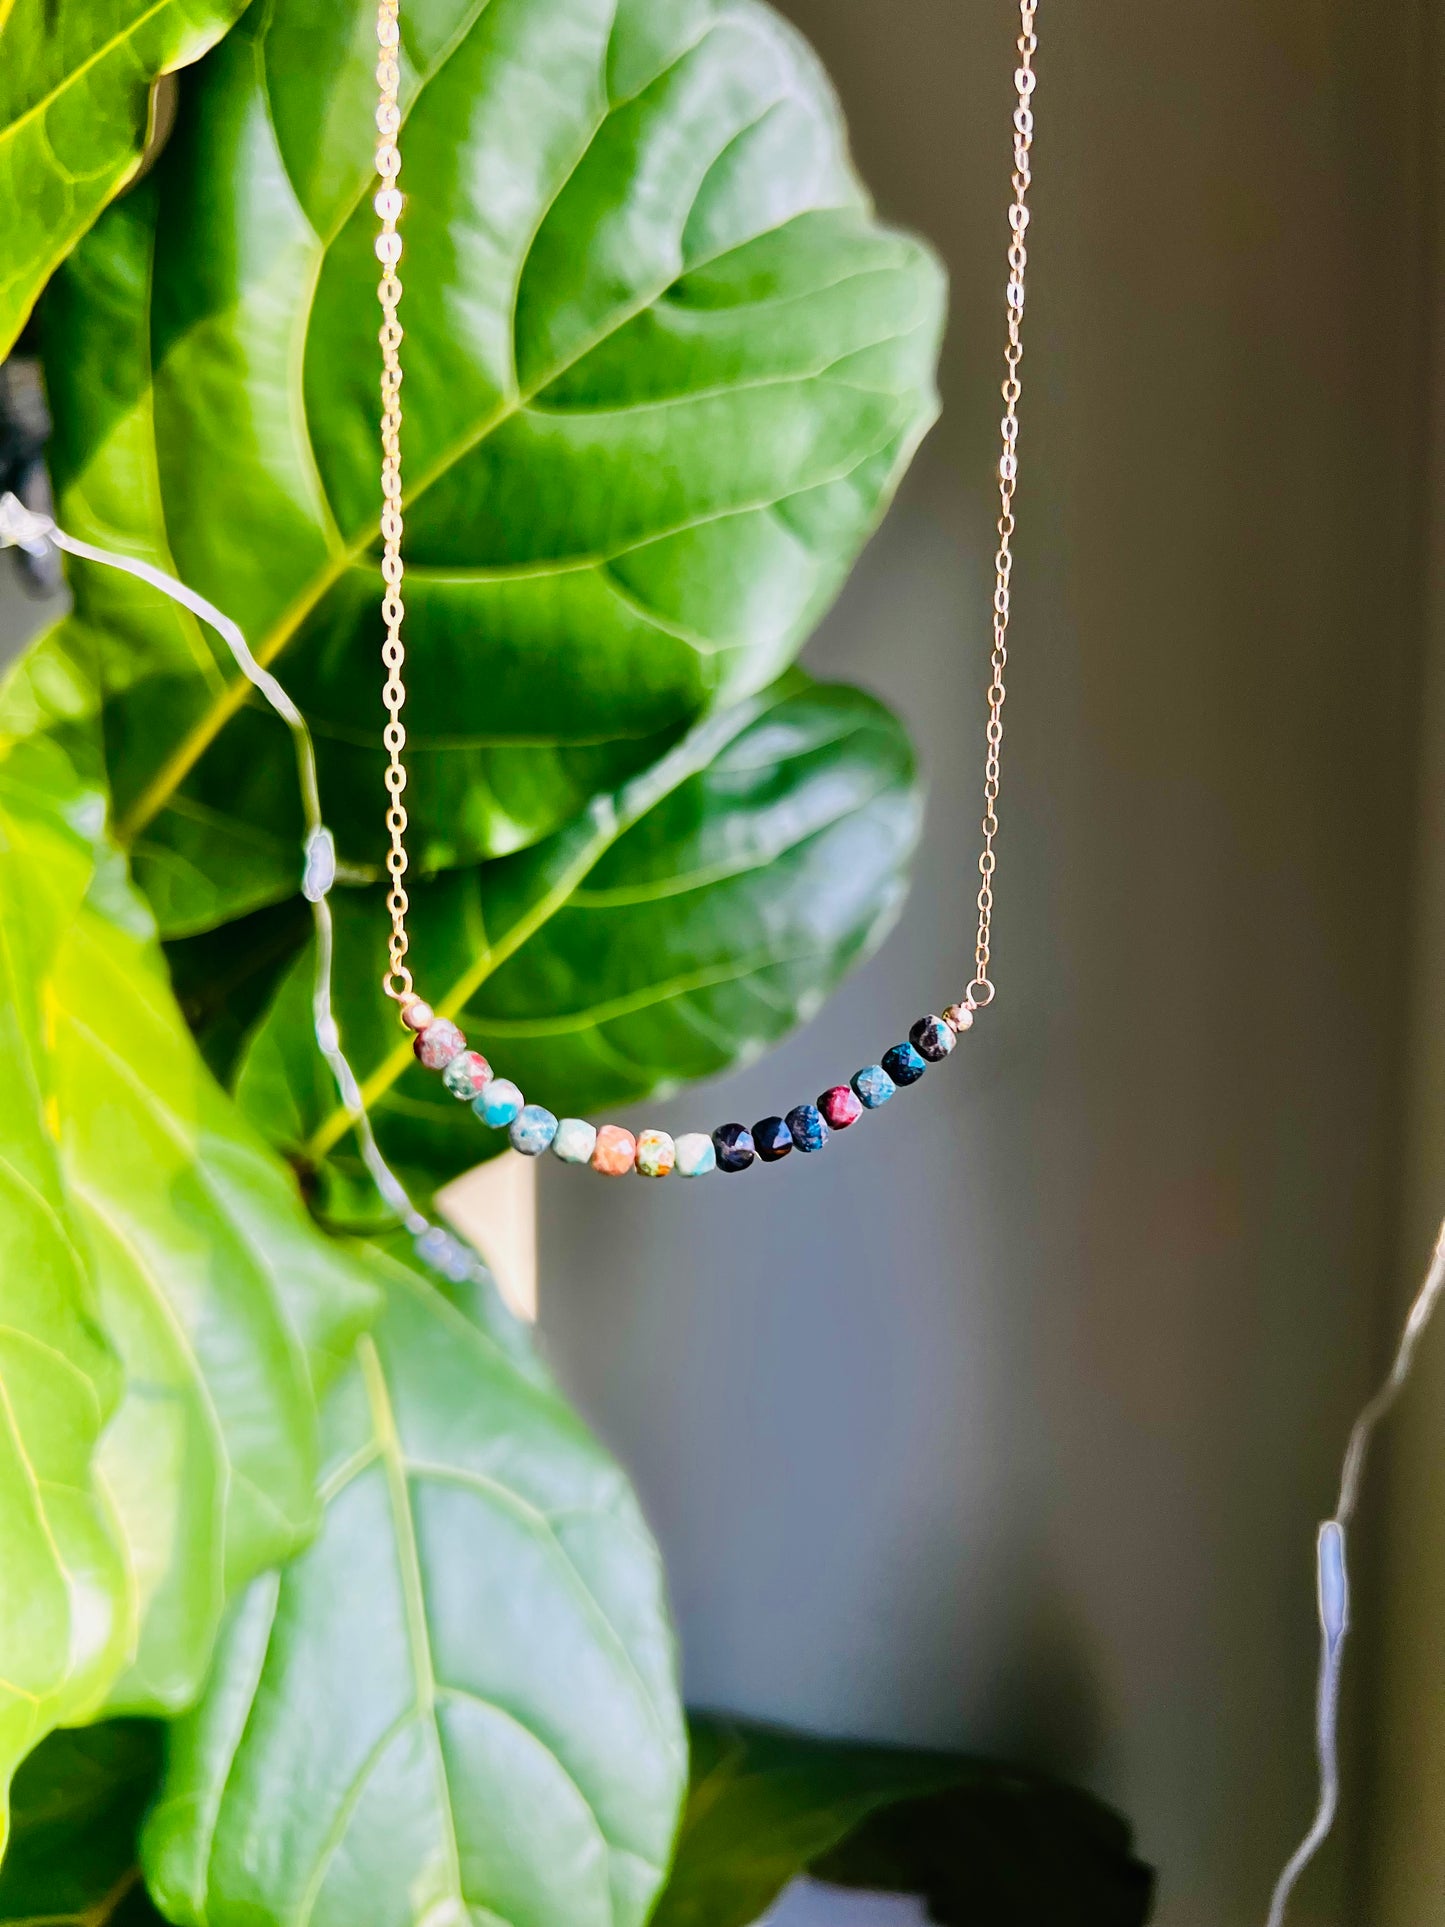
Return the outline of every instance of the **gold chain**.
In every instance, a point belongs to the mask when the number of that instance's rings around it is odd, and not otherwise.
[[[1013,201],[1008,212],[1010,235],[1008,254],[1006,373],[1000,390],[1006,407],[1001,425],[1002,447],[998,471],[1000,507],[992,631],[993,635],[985,773],[975,970],[965,1001],[972,1008],[987,1007],[996,993],[989,977],[1000,770],[1012,566],[1013,502],[1017,479],[1018,405],[1021,394],[1021,325],[1025,302],[1026,239],[1034,121],[1031,104],[1036,78],[1031,62],[1037,50],[1035,27],[1036,0],[1020,0],[1019,64],[1015,76]]]
[[[395,271],[403,246],[395,225],[403,207],[399,189],[400,69],[399,0],[379,0],[377,20],[378,62],[375,74],[378,86],[376,170],[382,181],[373,204],[382,224],[375,246],[383,271],[377,292],[384,317],[379,335],[383,358],[381,379],[382,503],[380,530],[383,542],[382,573],[385,588],[382,611],[387,633],[381,652],[387,675],[382,696],[389,716],[383,739],[389,756],[385,779],[389,799],[386,818],[390,841],[386,862],[390,878],[388,902],[392,925],[388,968],[382,981],[387,995],[404,1005],[414,997],[412,975],[405,961],[408,949],[405,833],[409,821],[403,799],[407,778],[403,757],[407,737],[401,718],[406,692],[401,676],[406,654],[400,630],[405,609],[401,595],[404,571],[401,550],[403,523],[400,436],[402,421],[400,347],[403,335],[397,312],[403,289]]]
[[[379,334],[383,357],[381,381],[383,617],[387,631],[381,655],[388,674],[382,695],[389,719],[385,730],[389,887],[388,904],[392,925],[385,993],[404,1006],[414,1000],[413,979],[405,960],[408,951],[405,835],[408,819],[403,799],[406,786],[402,625],[403,605],[400,350],[403,333],[397,314],[403,287],[395,271],[403,246],[395,225],[402,209],[399,177],[400,0],[378,0],[378,88],[376,169],[382,183],[373,203],[381,224],[375,250],[384,270],[377,291],[384,318]],[[987,1007],[996,993],[989,977],[1004,701],[1017,472],[1018,415],[1030,186],[1037,0],[1020,0],[1019,64],[1015,72],[1013,201],[1009,209],[1006,370],[1001,390],[1005,406],[998,473],[1000,503],[986,753],[975,972],[965,1000],[969,1008]]]

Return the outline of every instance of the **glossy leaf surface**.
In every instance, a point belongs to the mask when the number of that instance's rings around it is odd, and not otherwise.
[[[624,1479],[559,1399],[454,1305],[400,1264],[378,1259],[388,1275],[389,1310],[329,1400],[325,1522],[315,1543],[282,1573],[256,1582],[228,1628],[205,1699],[175,1731],[167,1779],[143,1841],[150,1888],[170,1920],[211,1926],[412,1927],[416,1921],[506,1923],[524,1927],[634,1927],[645,1918],[668,1855],[685,1777],[685,1754],[658,1560]]]
[[[0,764],[0,1158],[0,1683],[0,1850],[5,1842],[7,1789],[15,1767],[51,1727],[93,1711],[124,1662],[133,1624],[133,1604],[115,1520],[92,1466],[97,1440],[121,1388],[116,1363],[97,1325],[91,1261],[63,1179],[57,1145],[57,1087],[47,1040],[46,980],[90,881],[102,801],[79,791],[64,759],[44,745],[31,745]]]
[[[160,1922],[143,1888],[137,1857],[139,1824],[155,1788],[161,1764],[162,1728],[150,1722],[116,1721],[52,1735],[22,1766],[13,1785],[12,1839],[0,1873],[0,1922],[5,1927],[157,1927]]]
[[[1133,1855],[1128,1828],[1118,1816],[1088,1796],[1017,1768],[950,1755],[827,1740],[707,1715],[691,1716],[692,1781],[673,1868],[654,1916],[654,1927],[751,1927],[792,1880],[808,1872],[831,1884],[923,1896],[942,1927],[1144,1927],[1152,1903],[1152,1875]]]
[[[453,1013],[498,1069],[559,1114],[587,1112],[715,1073],[762,1050],[806,1015],[894,920],[920,816],[910,747],[892,716],[860,691],[791,674],[772,690],[702,724],[665,760],[541,846],[472,871],[450,873],[413,893],[413,943],[427,997]],[[338,1010],[358,1074],[369,1080],[374,1122],[389,1153],[436,1184],[505,1145],[505,1134],[487,1130],[415,1061],[375,987],[383,968],[386,916],[377,892],[338,897]],[[310,1044],[309,958],[301,959],[245,1057],[238,1089],[244,1108],[277,1140],[312,1164],[339,1144],[347,1124]]]
[[[660,755],[708,705],[759,689],[776,677],[836,590],[930,419],[943,282],[921,245],[877,226],[850,163],[833,95],[803,42],[755,0],[432,0],[403,10],[409,751],[414,865],[426,871],[533,845]],[[326,804],[346,862],[376,871],[380,850],[375,279],[371,194],[372,7],[282,0],[250,14],[198,72],[156,179],[100,226],[47,303],[46,335],[63,518],[74,532],[151,555],[239,619],[259,656],[275,662],[319,734]],[[77,613],[47,652],[49,678],[105,690],[105,743],[121,831],[168,935],[208,928],[294,891],[298,827],[282,732],[249,706],[199,630],[133,585],[76,570]]]
[[[0,1676],[15,1693],[0,1717],[7,1768],[52,1724],[90,1714],[102,1698],[121,1709],[171,1711],[195,1697],[227,1596],[302,1543],[317,1519],[318,1396],[375,1309],[375,1294],[349,1257],[311,1226],[292,1181],[207,1072],[171,995],[149,914],[104,838],[104,809],[49,743],[21,742],[2,760],[6,993],[0,1018],[10,1062],[0,1233],[8,1242],[0,1348],[9,1434],[0,1485],[5,1560],[0,1561]],[[124,1373],[124,1390],[97,1332],[102,1323]]]
[[[147,133],[152,85],[158,75],[197,60],[242,11],[243,0],[105,0],[103,4],[54,6],[51,0],[12,0],[0,10],[0,337],[0,360],[8,353],[51,273],[140,164]]]
[[[125,1537],[141,1620],[139,1651],[110,1704],[131,1711],[174,1711],[198,1692],[226,1598],[260,1570],[298,1549],[316,1522],[318,1387],[337,1370],[374,1306],[374,1296],[349,1259],[310,1225],[290,1177],[244,1123],[206,1069],[176,1007],[142,907],[120,879],[83,908],[63,943],[48,983],[64,1176],[92,1254],[103,1322],[125,1366],[126,1393],[101,1442],[98,1465]]]

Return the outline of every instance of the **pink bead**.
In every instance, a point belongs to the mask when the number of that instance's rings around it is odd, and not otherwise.
[[[418,1033],[428,1028],[435,1020],[435,1014],[431,1006],[420,999],[416,999],[402,1007],[401,1017],[403,1024],[409,1029]]]
[[[634,1168],[637,1144],[633,1134],[616,1125],[605,1125],[599,1128],[590,1162],[593,1169],[605,1175],[620,1176],[630,1173]]]
[[[830,1128],[840,1130],[848,1128],[862,1115],[862,1103],[848,1085],[841,1085],[824,1092],[818,1099],[817,1107]]]
[[[457,1055],[466,1048],[466,1037],[454,1023],[446,1019],[436,1019],[417,1036],[414,1047],[417,1058],[428,1069],[441,1070]]]

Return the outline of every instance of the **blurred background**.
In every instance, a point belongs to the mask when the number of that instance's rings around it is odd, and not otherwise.
[[[633,1470],[670,1565],[691,1699],[828,1731],[997,1752],[1078,1777],[1124,1809],[1161,1876],[1160,1927],[1249,1927],[1313,1809],[1314,1527],[1332,1508],[1349,1421],[1383,1366],[1445,1203],[1445,914],[1438,310],[1429,282],[1443,74],[1423,3],[1382,10],[1361,0],[1226,0],[1075,7],[1044,4],[996,973],[1001,998],[949,1065],[822,1159],[694,1189],[543,1184],[542,1334],[565,1383]],[[992,550],[1013,8],[973,0],[783,0],[838,82],[863,172],[887,214],[933,238],[955,286],[941,421],[809,660],[879,690],[912,725],[931,785],[928,841],[905,920],[879,957],[790,1045],[750,1071],[645,1116],[671,1130],[784,1110],[873,1056],[968,978]],[[1440,1331],[1367,1487],[1344,1823],[1291,1917],[1301,1923],[1410,1927],[1445,1918],[1445,1330]],[[776,1918],[817,1927],[913,1919],[900,1903],[796,1895]]]
[[[691,1700],[832,1733],[944,1745],[1031,1762],[1085,1782],[1127,1813],[1160,1877],[1159,1927],[1254,1927],[1313,1806],[1314,1526],[1332,1507],[1349,1421],[1383,1368],[1445,1203],[1445,493],[1437,254],[1445,64],[1426,0],[1200,0],[1044,6],[996,959],[1001,999],[949,1064],[825,1158],[701,1187],[599,1187],[543,1176],[541,1334],[558,1373],[637,1478],[670,1568]],[[811,1025],[764,1064],[635,1120],[681,1129],[787,1109],[876,1055],[969,976],[991,570],[1014,7],[992,0],[782,0],[834,75],[882,210],[938,245],[955,285],[941,421],[810,657],[814,669],[874,687],[911,723],[931,786],[927,843],[905,920],[883,951]],[[1445,1329],[1438,1331],[1371,1473],[1360,1541],[1344,1822],[1291,1917],[1304,1927],[1439,1927],[1445,1903]],[[897,1927],[910,1903],[799,1889],[774,1917],[789,1927]],[[12,645],[44,615],[0,570],[0,632]]]

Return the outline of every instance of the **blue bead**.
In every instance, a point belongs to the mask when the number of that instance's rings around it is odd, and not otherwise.
[[[909,1043],[905,1042],[894,1046],[882,1056],[882,1067],[899,1087],[910,1085],[920,1079],[928,1069],[927,1060]]]
[[[718,1169],[726,1173],[736,1173],[747,1169],[754,1163],[756,1153],[752,1133],[742,1124],[730,1123],[716,1129],[712,1134]]]
[[[852,1089],[863,1105],[869,1109],[877,1108],[889,1101],[896,1091],[895,1082],[881,1066],[875,1065],[861,1068],[850,1080]]]
[[[778,1161],[790,1154],[794,1148],[792,1134],[784,1118],[773,1116],[758,1121],[753,1127],[752,1134],[758,1156],[767,1162]]]
[[[471,1108],[481,1121],[494,1128],[508,1127],[523,1109],[525,1101],[519,1088],[510,1080],[494,1079],[473,1102]]]
[[[910,1042],[923,1058],[931,1063],[939,1062],[952,1052],[957,1042],[956,1032],[938,1015],[929,1015],[917,1021],[911,1028],[909,1035]]]
[[[800,1152],[813,1153],[825,1147],[830,1135],[829,1128],[817,1106],[810,1104],[803,1104],[790,1111],[785,1120],[794,1144]]]
[[[558,1132],[558,1118],[540,1105],[530,1104],[522,1109],[510,1126],[510,1141],[515,1150],[525,1156],[539,1156],[549,1148]]]

